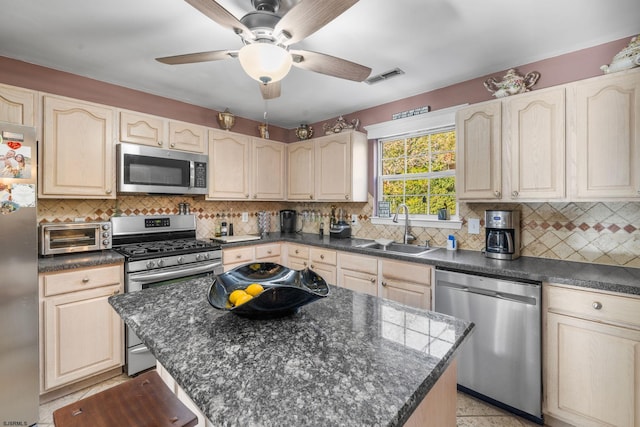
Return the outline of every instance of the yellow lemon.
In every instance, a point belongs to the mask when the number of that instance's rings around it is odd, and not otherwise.
[[[239,297],[236,301],[235,305],[236,307],[241,305],[247,302],[253,298],[254,297],[250,295],[245,293],[245,294]]]
[[[252,283],[246,287],[245,292],[250,295],[255,296],[256,296],[262,292],[263,292],[264,288],[260,284],[256,283]]]
[[[237,301],[239,298],[240,297],[247,294],[244,290],[240,289],[238,289],[233,291],[232,291],[228,299],[230,303],[235,305]]]

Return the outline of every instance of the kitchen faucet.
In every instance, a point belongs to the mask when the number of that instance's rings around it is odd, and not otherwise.
[[[409,210],[406,204],[403,203],[398,206],[396,210],[395,214],[392,220],[394,223],[398,223],[398,214],[402,208],[404,208],[405,216],[405,225],[403,241],[404,244],[407,244],[415,240],[415,237],[409,233],[408,224],[409,224],[408,213],[409,215]]]

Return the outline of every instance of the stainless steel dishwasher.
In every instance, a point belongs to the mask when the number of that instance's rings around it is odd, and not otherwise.
[[[435,311],[473,322],[475,326],[474,331],[462,348],[458,360],[458,388],[541,424],[542,420],[541,321],[541,284],[537,282],[524,282],[501,278],[480,276],[454,271],[436,270],[435,276],[434,305]]]

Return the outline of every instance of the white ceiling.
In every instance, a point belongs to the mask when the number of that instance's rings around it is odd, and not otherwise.
[[[375,85],[343,80],[295,68],[282,82],[282,95],[266,105],[269,123],[291,129],[302,123],[312,123],[429,91],[512,67],[630,36],[640,32],[640,0],[360,0],[357,4],[314,34],[292,47],[329,54],[371,67],[373,76],[399,66],[406,75]],[[239,116],[261,121],[266,107],[256,83],[243,72],[237,59],[186,65],[166,65],[153,60],[158,57],[212,50],[239,49],[242,45],[239,37],[207,18],[183,0],[0,0],[0,55],[76,74],[221,111],[227,108]],[[251,0],[218,0],[220,4],[239,18],[252,9]]]

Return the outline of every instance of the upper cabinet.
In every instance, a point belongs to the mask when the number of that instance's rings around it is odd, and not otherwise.
[[[120,141],[141,144],[163,148],[200,153],[205,153],[206,129],[205,127],[179,121],[165,119],[161,117],[129,111],[120,111],[119,115],[120,121],[119,125]]]
[[[456,141],[458,165],[456,169],[456,187],[458,200],[501,199],[502,195],[501,133],[502,127],[501,110],[501,101],[490,101],[459,110],[456,114]]]
[[[211,129],[209,140],[209,162],[210,166],[208,199],[233,200],[283,200],[285,195],[285,158],[286,148],[285,144],[226,131]]]
[[[315,196],[314,187],[315,179],[314,158],[315,146],[313,140],[306,140],[287,144],[287,200],[299,200],[308,201],[313,200]]]
[[[44,95],[43,100],[43,139],[42,144],[40,197],[57,198],[94,198],[111,199],[115,198],[115,172],[114,127],[115,108],[56,96]]]
[[[632,70],[574,83],[571,87],[573,100],[571,114],[575,119],[575,132],[572,136],[576,173],[575,200],[596,200],[609,199],[638,200],[640,196],[640,71]]]
[[[348,131],[314,139],[314,164],[315,168],[314,201],[344,201],[367,202],[367,174],[368,168],[367,139],[365,134],[353,131]]]
[[[456,120],[457,140],[457,150],[460,167],[456,168],[458,196],[459,200],[490,201],[519,201],[556,200],[565,198],[565,91],[563,87],[538,91],[474,105],[458,111]]]
[[[0,84],[0,121],[30,126],[36,126],[35,112],[36,100],[36,92],[29,90],[11,86]]]
[[[502,198],[514,200],[534,200],[538,199],[551,200],[562,199],[566,196],[565,185],[565,89],[560,87],[508,98],[503,103],[503,167],[504,177],[511,180],[503,187],[507,192]]]

